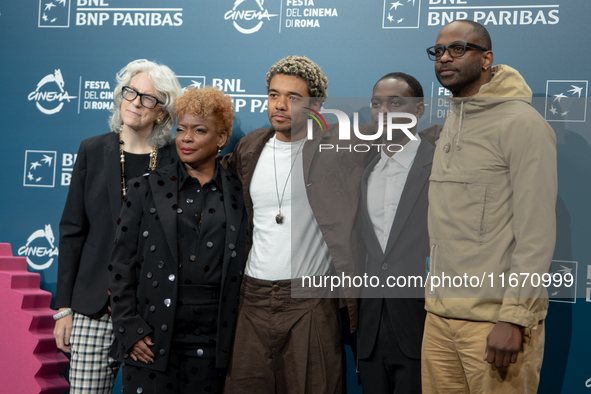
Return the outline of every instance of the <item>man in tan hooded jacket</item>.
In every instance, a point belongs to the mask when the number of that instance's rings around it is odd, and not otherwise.
[[[422,377],[423,393],[536,393],[538,386],[544,347],[544,322],[548,306],[548,295],[539,278],[549,270],[555,242],[555,206],[557,191],[556,138],[552,129],[531,105],[532,92],[520,74],[513,68],[503,65],[493,66],[492,42],[485,28],[472,21],[454,21],[441,29],[434,47],[428,49],[429,58],[434,61],[437,79],[454,94],[449,98],[451,110],[436,146],[430,182],[428,223],[431,248],[430,265],[431,280],[426,289],[427,316],[422,353]]]

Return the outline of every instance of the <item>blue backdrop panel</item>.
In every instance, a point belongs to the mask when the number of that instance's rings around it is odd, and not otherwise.
[[[0,97],[4,143],[0,145],[1,174],[0,219],[0,241],[11,243],[15,254],[27,257],[30,270],[41,274],[43,288],[55,293],[58,253],[59,223],[78,146],[83,139],[106,131],[116,71],[133,59],[146,58],[167,64],[176,72],[183,86],[215,85],[233,95],[237,112],[230,151],[239,137],[268,124],[264,76],[272,64],[286,55],[306,55],[321,66],[329,78],[330,97],[369,97],[374,83],[387,72],[402,71],[414,75],[423,84],[428,108],[419,128],[444,121],[446,92],[438,83],[424,49],[433,44],[441,26],[458,17],[483,23],[492,35],[495,64],[508,64],[520,71],[534,92],[535,106],[554,128],[558,141],[559,196],[557,205],[558,235],[553,272],[573,272],[577,289],[552,302],[547,323],[546,349],[540,393],[591,393],[591,343],[587,335],[591,322],[591,224],[588,197],[591,193],[591,131],[587,120],[591,54],[587,49],[591,35],[588,25],[591,2],[584,0],[340,0],[224,0],[205,2],[182,0],[31,0],[0,3],[0,53],[2,57],[0,80],[5,91]],[[566,108],[554,99],[559,95],[581,98],[576,105]],[[349,379],[349,392],[360,392],[353,379]]]

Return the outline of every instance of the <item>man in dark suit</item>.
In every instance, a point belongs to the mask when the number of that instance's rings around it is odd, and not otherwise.
[[[399,130],[394,130],[392,141],[387,141],[380,155],[373,160],[366,170],[362,179],[360,216],[363,228],[363,236],[367,252],[366,275],[380,278],[380,286],[363,288],[360,304],[357,348],[361,381],[366,393],[421,393],[420,355],[425,316],[423,292],[420,277],[425,277],[426,258],[429,254],[429,243],[427,227],[428,193],[429,179],[434,148],[424,136],[415,141]],[[424,114],[423,91],[419,82],[411,76],[403,73],[391,73],[381,78],[374,87],[371,108],[372,121],[377,128],[381,119],[386,128],[387,112],[407,112],[419,118]],[[408,130],[417,136],[417,127]]]

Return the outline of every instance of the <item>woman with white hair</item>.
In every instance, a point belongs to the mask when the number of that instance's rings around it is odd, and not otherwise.
[[[111,132],[86,139],[80,145],[60,226],[58,274],[55,306],[60,310],[54,317],[56,321],[54,334],[58,348],[67,353],[71,352],[70,375],[71,393],[110,393],[120,364],[107,355],[113,340],[113,332],[109,306],[108,276],[111,269],[109,262],[121,205],[126,203],[127,189],[126,181],[148,171],[171,163],[178,158],[172,142],[173,138],[171,130],[175,123],[174,100],[183,93],[175,74],[166,66],[142,59],[133,61],[117,73],[117,85],[115,89],[113,112],[109,122]]]

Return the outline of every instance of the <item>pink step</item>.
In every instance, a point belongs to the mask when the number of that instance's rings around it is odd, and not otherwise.
[[[14,257],[10,256],[10,257],[0,255],[0,271],[18,271],[27,272],[27,265],[26,258],[22,257]]]
[[[12,275],[12,289],[29,289],[33,288],[35,289],[39,289],[40,283],[40,275],[34,273],[15,271]]]
[[[1,392],[14,393],[31,393],[54,394],[63,393],[69,386],[62,374],[70,361],[57,349],[53,335],[54,322],[52,315],[56,312],[49,308],[52,294],[39,288],[40,274],[27,272],[27,265],[25,257],[12,257],[10,244],[0,243],[0,313],[0,338],[9,338],[3,342],[3,353],[0,359],[0,372]]]
[[[8,243],[0,243],[0,256],[13,256],[12,254],[11,245]]]

